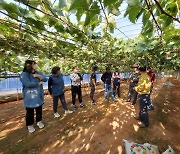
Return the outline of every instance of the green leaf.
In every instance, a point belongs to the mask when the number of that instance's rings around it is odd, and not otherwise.
[[[61,11],[63,10],[58,9],[54,9],[53,7],[52,11],[56,14],[60,16],[64,16],[63,12]]]
[[[108,26],[110,32],[113,33],[114,33],[114,28],[115,28],[113,23],[109,23]]]
[[[54,26],[56,28],[57,32],[64,32],[65,30],[63,26],[64,25],[62,25],[58,23]]]
[[[144,12],[142,20],[143,22],[144,27],[147,23],[149,19],[151,14],[147,11],[148,12]]]
[[[162,27],[163,29],[170,25],[173,21],[172,18],[169,17],[163,14],[161,14],[160,17],[161,20],[162,18]]]
[[[147,35],[149,37],[151,37],[153,33],[153,25],[151,21],[148,21],[146,25],[146,26],[143,27],[142,34],[146,36]]]
[[[53,18],[51,16],[49,19],[49,25],[50,27],[54,26],[57,22],[58,21]]]
[[[26,18],[27,23],[32,24],[38,29],[41,30],[45,30],[44,23],[38,20],[36,20],[32,18]]]
[[[104,0],[104,6],[106,7],[116,2],[117,1],[119,0]]]
[[[0,10],[3,9],[2,4],[3,6],[4,0],[3,0],[1,1],[0,2]]]
[[[140,11],[141,11],[141,7],[138,5],[134,5],[136,6],[128,6],[128,7],[124,15],[126,17],[128,14],[129,16],[129,20],[133,23],[135,23],[136,20]]]
[[[134,6],[140,4],[140,1],[138,0],[127,0],[128,5],[130,6]]]
[[[67,6],[66,1],[67,0],[59,0],[59,8],[62,8]]]
[[[82,9],[78,9],[76,15],[78,21],[80,21],[81,18],[84,12],[84,10]]]
[[[90,8],[89,10],[91,18],[93,18],[95,15],[100,13],[100,9],[97,2],[93,2],[93,3]]]
[[[90,22],[90,16],[88,12],[87,11],[86,18],[84,24],[84,26],[87,26]]]
[[[70,7],[70,10],[78,10],[79,9],[88,10],[89,6],[86,0],[73,0],[73,1]]]
[[[17,19],[17,16],[21,16],[22,16],[22,15],[19,10],[17,6],[15,6],[17,5],[12,3],[6,4],[8,3],[2,3],[2,8],[5,9],[11,16],[13,13],[14,18],[15,16],[14,17],[15,13],[17,15],[16,17]]]

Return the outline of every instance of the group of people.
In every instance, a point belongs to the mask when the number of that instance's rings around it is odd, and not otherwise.
[[[51,74],[49,79],[43,74],[37,71],[37,66],[35,61],[31,60],[26,60],[23,71],[20,76],[20,80],[23,86],[23,94],[24,104],[26,111],[26,125],[30,133],[35,132],[34,123],[34,109],[36,112],[36,123],[39,128],[44,128],[44,124],[42,121],[42,106],[44,103],[44,97],[43,82],[48,82],[48,90],[53,100],[53,107],[54,117],[58,118],[60,115],[58,111],[58,100],[60,99],[62,105],[65,112],[65,114],[70,114],[74,111],[69,110],[65,99],[65,87],[62,73],[60,67],[57,66],[52,68]],[[148,118],[148,109],[153,110],[154,108],[150,99],[150,95],[152,91],[155,76],[150,67],[147,69],[144,67],[133,66],[133,72],[130,78],[130,83],[128,97],[127,102],[131,101],[132,96],[134,96],[133,105],[135,105],[138,96],[140,108],[139,116],[134,118],[141,121],[142,123],[140,126],[141,128],[148,127],[149,123]],[[115,101],[115,96],[120,97],[120,83],[121,75],[117,67],[112,74],[110,68],[106,68],[106,72],[102,75],[101,79],[104,84],[104,93],[105,101],[108,102],[110,94],[112,101]],[[79,72],[76,66],[72,68],[72,72],[70,76],[71,83],[72,105],[72,109],[75,110],[77,109],[76,100],[76,95],[78,95],[79,107],[84,108],[86,107],[82,100],[82,94],[81,85],[83,78]],[[90,92],[91,105],[95,105],[96,103],[94,98],[94,94],[96,89],[97,81],[97,77],[96,73],[98,69],[97,66],[93,66],[91,71],[89,80]]]

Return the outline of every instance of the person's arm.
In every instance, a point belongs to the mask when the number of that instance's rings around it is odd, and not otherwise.
[[[105,82],[105,74],[103,74],[101,78],[102,81]]]
[[[20,81],[22,82],[23,86],[30,88],[37,87],[39,86],[40,82],[36,82],[30,81],[30,77],[28,75],[30,74],[28,74],[24,72],[23,72],[20,77]]]
[[[152,83],[152,87],[154,85],[155,79],[155,73],[153,73],[151,81]]]
[[[132,83],[133,79],[133,73],[131,73],[129,78],[129,82]]]
[[[115,73],[113,73],[112,76],[112,81],[114,81],[115,75]]]
[[[92,82],[95,87],[96,85],[96,76],[94,75],[92,79]]]
[[[42,79],[43,82],[47,82],[48,79],[47,79],[46,75],[45,75],[41,73],[40,74],[42,78]]]
[[[47,82],[47,77],[43,74],[39,72],[36,73],[38,74],[33,74],[33,77],[38,78],[39,78],[39,80],[43,82]]]
[[[51,96],[52,94],[52,87],[53,81],[51,76],[48,81],[48,90],[50,94]]]
[[[81,74],[79,73],[77,73],[80,79],[80,81],[83,81],[83,78]]]

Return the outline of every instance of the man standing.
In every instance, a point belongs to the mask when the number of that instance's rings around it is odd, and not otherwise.
[[[97,66],[93,66],[92,68],[92,72],[90,73],[90,77],[89,81],[90,79],[89,83],[90,81],[90,86],[91,90],[90,93],[91,105],[95,105],[94,95],[96,87],[96,83],[97,79],[96,76],[96,72],[98,68]]]
[[[137,86],[139,80],[140,74],[139,73],[138,66],[136,65],[134,65],[132,66],[133,72],[130,77],[130,82],[128,95],[127,102],[131,102],[132,95],[133,97],[134,95],[134,99],[132,105],[135,105],[137,100],[137,93],[134,89],[135,86]]]
[[[138,85],[134,88],[135,90],[138,94],[139,108],[140,106],[139,116],[135,117],[136,120],[140,120],[142,122],[140,126],[138,127],[143,128],[144,128],[149,126],[149,122],[148,111],[147,107],[148,99],[150,92],[151,86],[151,82],[150,78],[146,72],[146,66],[142,67],[139,68],[139,69],[141,76],[139,79]]]
[[[151,67],[149,66],[147,66],[147,73],[150,77],[152,85],[150,91],[148,105],[148,110],[154,110],[154,107],[150,99],[150,96],[152,92],[154,83],[155,81],[155,73],[153,72]]]
[[[77,109],[77,106],[75,105],[76,99],[76,95],[77,93],[80,105],[81,108],[85,108],[85,106],[86,105],[82,104],[82,95],[81,86],[81,82],[83,79],[81,75],[80,74],[79,72],[78,74],[78,69],[76,66],[72,68],[72,72],[73,71],[71,75],[70,76],[71,84],[72,100],[73,109]]]
[[[104,85],[105,93],[104,91],[105,101],[108,101],[108,91],[111,97],[112,101],[114,101],[114,97],[112,88],[111,83],[112,78],[112,74],[110,70],[111,69],[107,67],[106,70],[106,72],[102,75],[101,79],[104,83]]]

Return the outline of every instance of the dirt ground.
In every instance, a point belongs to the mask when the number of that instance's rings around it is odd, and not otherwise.
[[[28,133],[25,125],[25,112],[22,101],[18,101],[0,104],[0,153],[32,153],[75,154],[73,153],[82,154],[119,154],[124,153],[123,139],[124,139],[140,143],[150,143],[158,146],[160,152],[166,151],[169,144],[177,153],[180,152],[180,125],[179,121],[180,117],[179,109],[180,81],[174,78],[167,78],[163,79],[157,79],[153,91],[152,98],[155,110],[149,112],[150,122],[150,127],[143,129],[139,129],[137,124],[139,123],[133,118],[139,111],[137,102],[135,107],[125,102],[128,88],[128,84],[124,81],[121,85],[121,89],[122,97],[115,102],[104,102],[103,95],[103,86],[98,86],[95,97],[98,105],[91,106],[88,94],[89,94],[89,89],[83,89],[83,102],[87,105],[86,109],[78,108],[72,115],[64,115],[61,103],[58,109],[61,116],[60,118],[54,118],[52,110],[52,100],[49,96],[45,96],[45,103],[43,107],[43,120],[45,124],[45,128],[40,130],[36,126],[36,132],[31,134]],[[71,109],[71,101],[70,92],[66,92],[66,99],[68,103],[69,109]],[[162,84],[168,81],[172,82],[175,86],[166,86]]]

